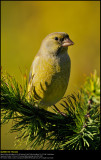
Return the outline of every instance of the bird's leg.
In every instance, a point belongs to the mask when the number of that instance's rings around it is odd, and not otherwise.
[[[66,117],[67,117],[67,115],[59,110],[56,106],[57,105],[53,105],[54,107],[57,111],[57,112]]]

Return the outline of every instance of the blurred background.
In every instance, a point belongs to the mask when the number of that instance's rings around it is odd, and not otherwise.
[[[3,71],[7,71],[11,75],[15,76],[16,80],[21,84],[21,72],[25,73],[26,69],[29,74],[30,67],[34,57],[39,49],[41,42],[46,35],[53,32],[64,32],[68,33],[71,39],[75,44],[68,49],[69,54],[71,59],[71,74],[68,88],[66,94],[72,93],[80,88],[83,84],[85,80],[85,77],[90,75],[96,68],[98,75],[100,74],[100,1],[41,1],[7,1],[2,1],[1,4],[1,64]],[[1,149],[15,149],[14,142],[16,133],[8,133],[9,130],[12,124],[12,120],[9,124],[5,125],[1,128]],[[22,149],[24,147],[20,147],[16,149]]]

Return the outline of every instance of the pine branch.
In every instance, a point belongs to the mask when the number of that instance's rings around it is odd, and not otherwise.
[[[78,93],[74,93],[63,98],[60,104],[64,109],[65,114],[60,114],[62,113],[57,111],[55,107],[55,113],[50,112],[35,106],[39,103],[32,99],[29,102],[26,97],[27,97],[27,84],[26,75],[24,78],[24,86],[19,86],[14,77],[7,74],[4,76],[2,76],[1,83],[1,102],[2,124],[8,123],[11,118],[14,122],[11,128],[10,132],[18,132],[16,139],[20,144],[25,141],[27,145],[27,148],[32,149],[42,149],[65,150],[98,150],[100,143],[100,130],[99,132],[100,124],[100,87],[100,83],[95,71],[91,76],[87,78],[85,83]],[[37,93],[35,93],[37,98]]]

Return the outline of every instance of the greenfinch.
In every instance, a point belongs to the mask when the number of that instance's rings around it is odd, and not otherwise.
[[[69,58],[68,51],[68,46],[70,46],[74,44],[73,41],[71,41],[68,34],[64,32],[56,32],[49,34],[42,42],[41,46],[36,56],[35,57],[30,70],[29,77],[28,90],[28,94],[29,100],[32,96],[32,98],[39,102],[39,107],[45,109],[47,109],[47,107],[54,105],[63,97],[66,91],[68,84],[70,75],[71,63],[70,56]]]

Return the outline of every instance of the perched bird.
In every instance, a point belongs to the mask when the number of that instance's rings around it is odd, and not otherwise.
[[[71,63],[70,58],[67,51],[68,51],[68,46],[75,44],[70,40],[70,39],[68,34],[64,32],[56,32],[49,34],[42,42],[41,46],[36,56],[35,57],[31,67],[29,75],[28,92],[29,100],[31,97],[39,101],[39,107],[44,109],[48,109],[46,108],[55,104],[62,98],[66,91],[68,85],[70,74]]]

